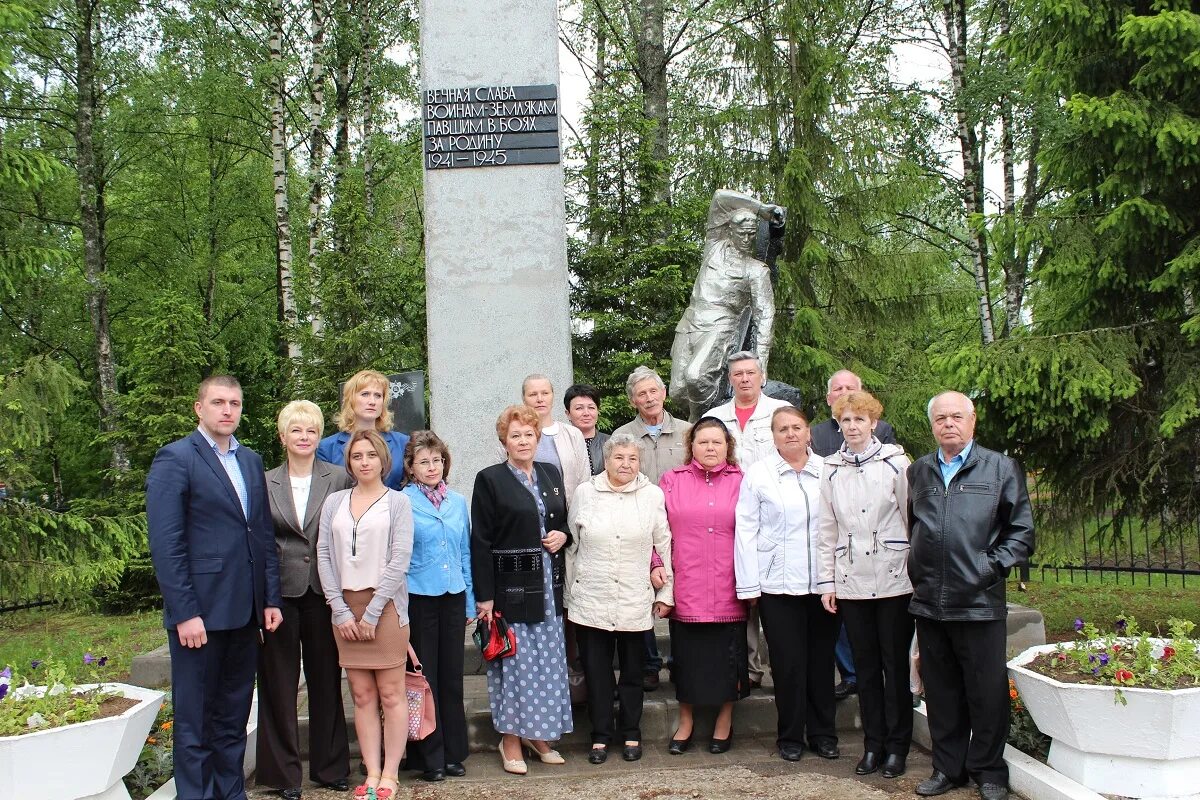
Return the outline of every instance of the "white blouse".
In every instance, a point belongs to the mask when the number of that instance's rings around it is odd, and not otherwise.
[[[338,563],[342,590],[356,590],[373,589],[378,586],[388,555],[390,517],[388,493],[385,493],[366,510],[356,523],[350,510],[351,503],[345,502],[332,519],[333,539],[333,555]]]

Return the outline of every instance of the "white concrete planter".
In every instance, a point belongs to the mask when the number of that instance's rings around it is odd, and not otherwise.
[[[59,800],[130,800],[122,779],[134,767],[165,696],[163,692],[119,683],[104,686],[140,703],[120,715],[16,736],[0,737],[0,799],[53,798]],[[93,688],[94,683],[79,688]]]
[[[1053,738],[1047,763],[1058,772],[1099,793],[1135,798],[1161,798],[1194,796],[1200,784],[1200,688],[1169,690],[1123,688],[1127,705],[1115,703],[1114,687],[1061,683],[1024,667],[1041,653],[1054,652],[1056,645],[1044,645],[1028,649],[1007,663],[1022,700],[1040,730]]]

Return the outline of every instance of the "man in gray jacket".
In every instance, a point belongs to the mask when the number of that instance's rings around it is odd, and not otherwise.
[[[1006,661],[1006,578],[1011,568],[1028,560],[1034,549],[1033,517],[1023,470],[1013,459],[980,446],[973,440],[976,417],[971,399],[958,392],[945,392],[932,398],[927,411],[939,449],[917,460],[908,468],[910,543],[908,570],[914,591],[909,610],[915,617],[933,752],[933,775],[915,788],[917,795],[934,797],[974,779],[982,800],[1005,800],[1008,796],[1008,769],[1002,757],[1008,733],[1009,709]]]

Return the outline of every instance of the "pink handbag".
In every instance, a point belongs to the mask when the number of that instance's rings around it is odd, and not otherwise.
[[[405,683],[408,711],[408,739],[411,741],[424,739],[436,729],[436,713],[433,695],[429,684],[423,673],[422,666],[410,644],[408,650],[408,658],[405,675]]]

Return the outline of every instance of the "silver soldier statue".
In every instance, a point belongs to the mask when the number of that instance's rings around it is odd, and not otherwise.
[[[784,210],[778,206],[762,203],[750,196],[729,190],[719,190],[714,193],[708,216],[702,264],[695,283],[689,306],[678,324],[672,349],[671,396],[686,407],[691,421],[696,421],[704,412],[718,404],[727,357],[738,350],[747,349],[759,355],[765,376],[771,345],[775,307],[770,271],[764,262],[755,257],[755,245],[761,219],[782,230]]]

